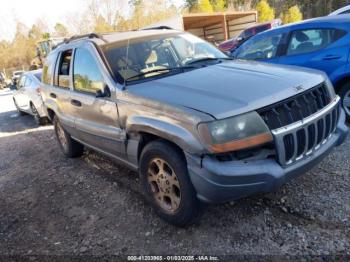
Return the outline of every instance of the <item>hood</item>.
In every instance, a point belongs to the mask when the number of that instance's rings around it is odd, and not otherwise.
[[[227,61],[202,68],[151,81],[128,86],[128,92],[149,99],[178,106],[182,106],[206,113],[217,119],[225,118],[250,111],[258,109],[282,100],[313,87],[325,81],[324,74],[317,71],[299,67],[275,65],[250,61],[239,61]]]

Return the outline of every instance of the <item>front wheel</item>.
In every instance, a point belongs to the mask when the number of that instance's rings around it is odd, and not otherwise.
[[[181,150],[165,141],[157,140],[146,145],[142,152],[140,160],[140,179],[143,190],[147,199],[152,205],[158,215],[166,221],[176,226],[183,227],[193,222],[200,214],[200,204],[193,186],[189,177],[185,158]]]
[[[56,137],[61,148],[65,156],[72,158],[78,157],[82,155],[84,151],[84,146],[80,143],[74,140],[69,134],[69,133],[64,130],[58,118],[55,116],[53,121]]]

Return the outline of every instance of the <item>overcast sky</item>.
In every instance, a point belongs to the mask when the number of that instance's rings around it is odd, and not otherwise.
[[[66,23],[67,14],[73,14],[85,10],[88,4],[88,0],[0,0],[0,39],[12,40],[15,32],[16,20],[24,23],[27,27],[31,27],[38,19],[43,19],[48,25],[51,30],[56,22]],[[127,8],[128,0],[119,0],[122,2],[123,8]],[[176,5],[181,5],[184,0],[175,0]]]
[[[0,39],[5,39],[10,40],[13,38],[15,30],[15,24],[16,20],[20,21],[29,27],[33,24],[39,19],[45,18],[49,26],[53,26],[53,22],[54,23],[58,21],[65,22],[65,18],[67,13],[72,13],[78,11],[86,7],[86,1],[82,0],[0,0]]]

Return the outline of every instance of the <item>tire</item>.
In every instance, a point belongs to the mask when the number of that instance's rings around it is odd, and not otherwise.
[[[45,125],[46,123],[46,119],[44,117],[40,117],[40,116],[35,106],[33,106],[35,105],[31,103],[31,105],[30,105],[32,113],[34,117],[35,122],[40,126],[41,125]]]
[[[194,222],[199,216],[201,212],[200,203],[196,196],[196,192],[191,182],[189,177],[185,158],[182,151],[168,142],[161,140],[156,140],[146,145],[142,152],[140,159],[140,178],[141,186],[146,198],[151,204],[158,215],[167,222],[179,227],[184,227]],[[163,167],[161,171],[161,166]]]
[[[53,121],[56,137],[61,149],[65,156],[72,158],[80,157],[83,154],[84,150],[84,146],[80,143],[74,140],[63,128],[58,118],[55,116]]]
[[[20,110],[19,106],[17,104],[15,99],[13,98],[14,103],[17,111],[20,116],[24,116],[26,114],[24,112]]]
[[[347,122],[350,122],[350,82],[348,82],[343,85],[338,93],[341,98],[341,102],[346,114],[346,118]]]

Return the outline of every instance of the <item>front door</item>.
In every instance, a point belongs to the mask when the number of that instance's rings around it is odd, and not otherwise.
[[[104,68],[101,62],[97,59],[98,55],[97,51],[90,44],[85,44],[84,46],[76,48],[74,53],[73,70],[73,93],[71,103],[76,111],[75,127],[78,132],[78,139],[87,144],[98,149],[115,156],[124,156],[125,152],[125,138],[124,133],[121,129],[119,123],[117,105],[115,101],[111,98],[115,93],[113,84],[107,82]],[[103,91],[106,86],[112,92],[111,96],[100,97],[96,97],[96,91]]]

